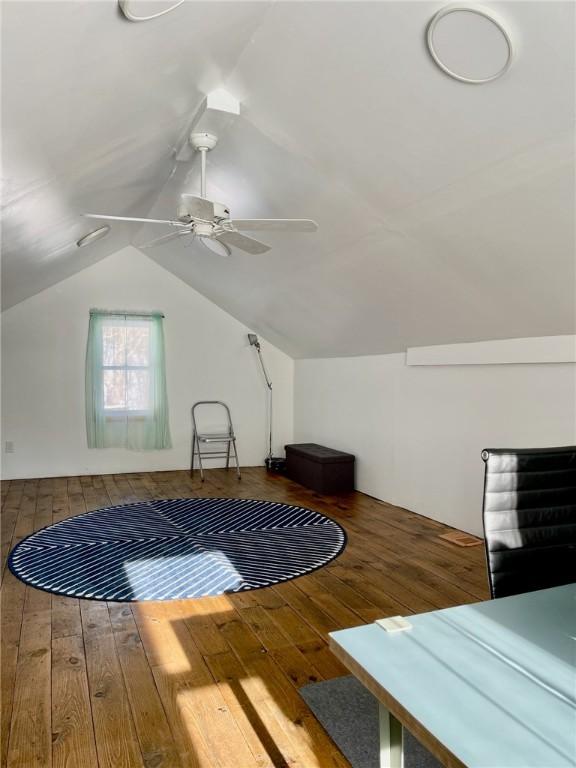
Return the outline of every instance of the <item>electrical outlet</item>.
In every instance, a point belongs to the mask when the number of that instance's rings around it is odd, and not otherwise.
[[[8,453],[14,453],[15,451],[15,445],[13,441],[6,441],[5,444],[5,452]]]

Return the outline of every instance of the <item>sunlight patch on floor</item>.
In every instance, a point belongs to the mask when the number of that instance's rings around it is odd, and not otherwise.
[[[181,644],[174,628],[165,611],[166,603],[150,603],[135,604],[132,609],[137,619],[141,638],[152,666],[170,666],[172,674],[180,674],[190,671],[191,667],[189,659]]]
[[[152,557],[144,557],[132,560],[126,560],[123,564],[123,569],[131,588],[133,600],[160,600],[177,597],[196,599],[203,597],[206,591],[218,592],[237,588],[243,583],[243,577],[225,553],[215,550],[210,552],[190,553],[183,555],[168,555],[156,554]]]

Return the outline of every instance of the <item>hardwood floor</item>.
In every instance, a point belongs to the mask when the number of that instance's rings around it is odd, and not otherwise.
[[[60,478],[6,482],[3,487],[2,692],[1,766],[24,768],[47,766],[74,768],[184,767],[221,768],[349,766],[297,693],[301,685],[347,673],[327,649],[327,632],[373,621],[384,616],[420,612],[488,598],[482,547],[461,549],[437,538],[448,527],[358,493],[343,497],[321,497],[281,477],[270,476],[261,468],[244,469],[241,483],[224,470],[209,470],[204,484],[182,472]],[[345,553],[323,569],[282,585],[237,595],[174,602],[117,604],[58,597],[23,585],[4,567],[9,548],[32,531],[69,516],[107,505],[153,498],[197,496],[259,497],[303,505],[330,515],[346,528],[349,539]]]

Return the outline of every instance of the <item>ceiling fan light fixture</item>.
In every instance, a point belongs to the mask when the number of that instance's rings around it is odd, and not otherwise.
[[[231,251],[228,246],[221,242],[217,240],[207,237],[201,236],[196,237],[204,247],[214,253],[221,257],[225,257],[226,258],[231,256]]]
[[[110,226],[106,225],[90,232],[82,237],[76,241],[76,245],[80,248],[85,247],[107,236],[110,231]]]

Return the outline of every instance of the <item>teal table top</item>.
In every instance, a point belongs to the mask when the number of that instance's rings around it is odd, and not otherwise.
[[[382,688],[458,759],[471,768],[551,768],[576,765],[576,584],[406,617],[413,628],[392,634],[374,624],[331,633],[331,640],[359,665],[365,675]]]

